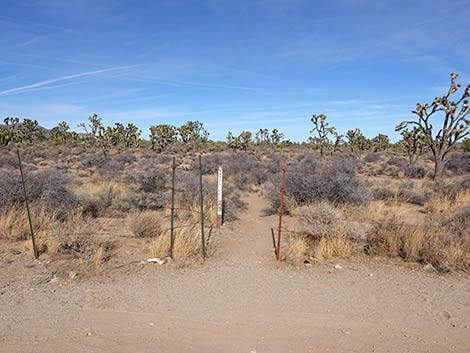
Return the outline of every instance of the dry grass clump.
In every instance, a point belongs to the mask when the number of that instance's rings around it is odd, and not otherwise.
[[[175,227],[173,257],[177,260],[187,261],[200,256],[201,248],[201,230],[199,225],[195,225],[190,222],[186,222]],[[169,256],[170,240],[170,232],[166,231],[160,236],[154,239],[151,243],[151,251],[153,256],[162,258]]]
[[[430,215],[425,223],[421,225],[410,224],[405,222],[404,215],[388,211],[375,216],[373,229],[368,235],[368,244],[366,248],[370,254],[375,254],[393,257],[400,257],[405,260],[428,264],[432,264],[438,270],[447,271],[452,269],[461,270],[470,270],[470,207],[465,206],[457,209],[448,208],[445,215],[435,214]],[[437,212],[441,212],[440,208]]]
[[[110,251],[112,247],[112,242],[107,238],[99,227],[89,217],[83,217],[79,211],[71,211],[64,217],[58,218],[56,214],[39,207],[32,207],[32,219],[36,242],[40,254],[47,253],[51,255],[71,255],[87,261],[100,262],[107,260],[110,255]],[[23,208],[11,207],[4,210],[0,216],[0,236],[12,241],[27,240],[24,247],[26,251],[32,251],[32,246],[29,240],[30,236],[29,225],[26,212]]]
[[[149,210],[144,211],[140,211],[132,214],[127,217],[128,225],[131,231],[134,236],[142,238],[149,237],[156,237],[161,235],[163,231],[163,221],[162,216],[160,212]]]
[[[436,214],[443,214],[447,212],[454,212],[458,209],[466,204],[470,205],[470,189],[464,189],[459,191],[455,195],[451,195],[447,193],[442,194],[435,197],[426,202],[424,206],[427,213]]]
[[[297,208],[293,213],[298,219],[295,229],[291,230],[288,242],[286,260],[293,265],[298,266],[306,262],[318,262],[335,258],[344,258],[348,257],[352,254],[353,248],[350,229],[347,223],[345,222],[343,213],[337,208],[327,202],[319,202]]]
[[[30,230],[26,211],[25,207],[21,207],[13,206],[2,210],[0,214],[0,238],[7,239],[12,241],[19,240],[27,240],[30,236]],[[44,208],[40,208],[32,207],[31,211],[33,222],[33,229],[35,233],[48,228],[57,218],[55,214],[51,212],[47,212]]]

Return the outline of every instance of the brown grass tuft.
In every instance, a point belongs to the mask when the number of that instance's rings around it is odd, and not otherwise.
[[[470,269],[470,239],[469,235],[470,219],[466,214],[470,214],[465,208],[456,208],[455,203],[445,203],[445,208],[441,206],[431,209],[438,214],[432,214],[428,217],[427,222],[421,225],[410,224],[406,223],[403,214],[395,213],[384,213],[380,216],[376,214],[372,231],[368,235],[368,245],[371,253],[393,257],[400,257],[404,260],[430,264],[441,270],[459,269],[464,270]],[[441,214],[445,211],[445,216]]]
[[[129,228],[134,236],[142,238],[147,237],[156,237],[161,235],[163,231],[163,219],[161,213],[156,211],[147,210],[145,211],[140,211],[129,215],[127,220]]]
[[[176,260],[186,261],[200,256],[201,246],[201,235],[200,226],[187,222],[181,224],[180,222],[175,229],[175,239],[173,251],[173,255]],[[167,230],[160,236],[154,239],[151,243],[151,251],[153,256],[163,258],[169,256],[170,240],[170,232]]]
[[[80,212],[72,210],[64,219],[59,219],[54,213],[48,212],[42,208],[32,207],[32,219],[36,242],[40,254],[45,253],[56,255],[72,255],[87,261],[98,263],[106,260],[109,258],[113,243],[106,237],[102,231],[91,219],[81,216]],[[0,235],[12,241],[24,241],[24,247],[25,251],[32,251],[32,245],[30,241],[30,234],[28,221],[26,211],[22,208],[13,207],[4,210],[0,217]]]
[[[299,266],[305,262],[319,262],[336,258],[345,258],[351,256],[353,250],[353,246],[350,239],[351,231],[349,226],[344,220],[344,216],[341,210],[326,202],[319,202],[298,208],[293,211],[293,214],[297,219],[296,227],[290,231],[287,249],[286,261],[295,266]]]

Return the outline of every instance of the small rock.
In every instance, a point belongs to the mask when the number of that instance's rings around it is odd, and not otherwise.
[[[150,321],[149,326],[154,326],[154,324],[155,323],[151,322]]]
[[[424,266],[424,270],[426,271],[433,272],[437,272],[436,268],[431,264],[426,264],[428,265]]]
[[[373,273],[369,273],[368,275],[369,277],[373,277]]]
[[[63,279],[59,277],[55,276],[47,283],[55,285],[62,285],[63,283]]]
[[[72,279],[77,277],[78,275],[79,274],[75,271],[69,271],[68,275],[70,279],[71,278]]]
[[[163,260],[159,258],[150,258],[146,260],[148,261],[146,262],[151,263],[158,263],[159,265],[163,265],[166,261],[167,260]]]
[[[343,334],[348,335],[351,333],[350,331],[346,330],[343,329],[342,332]]]
[[[337,264],[333,267],[336,269],[343,269],[343,267],[339,264]]]
[[[93,333],[89,332],[85,335],[88,336],[92,336],[92,334]]]

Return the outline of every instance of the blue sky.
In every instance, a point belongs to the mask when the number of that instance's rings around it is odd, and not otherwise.
[[[116,122],[133,122],[146,131],[150,125],[162,123],[180,124],[188,120],[201,120],[215,139],[224,139],[228,130],[238,134],[241,130],[255,131],[261,128],[278,128],[290,139],[301,141],[309,136],[311,114],[325,113],[341,133],[358,126],[369,138],[380,132],[396,137],[393,126],[409,116],[417,101],[427,101],[445,92],[450,72],[459,72],[462,85],[470,82],[470,0],[442,1],[331,0],[326,2],[297,0],[122,1],[118,0],[1,0],[0,8],[0,117],[15,116],[37,119],[43,126],[50,127],[65,119],[73,128],[96,112],[107,125]]]

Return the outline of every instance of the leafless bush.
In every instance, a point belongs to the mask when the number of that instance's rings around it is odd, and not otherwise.
[[[364,161],[369,163],[373,163],[377,162],[382,161],[383,157],[383,156],[381,153],[377,152],[371,152],[373,153],[369,153],[364,157]]]
[[[34,173],[27,173],[26,181],[26,185],[30,201],[39,203],[48,210],[55,211],[58,216],[62,217],[71,209],[78,205],[78,201],[68,188],[68,178],[64,172],[51,169]],[[24,202],[24,195],[22,189],[19,171],[11,168],[0,168],[0,209]]]
[[[287,168],[286,191],[286,196],[297,204],[302,205],[321,200],[326,200],[336,204],[366,204],[369,200],[371,195],[365,185],[356,176],[356,167],[354,162],[342,156],[337,156],[322,160],[313,155],[305,155],[297,160],[290,162]],[[271,203],[271,209],[266,212],[274,212],[279,206],[280,173],[271,179],[273,184],[268,191]]]
[[[456,152],[450,155],[447,162],[445,166],[446,170],[450,171],[457,175],[470,174],[470,153],[466,153]]]

